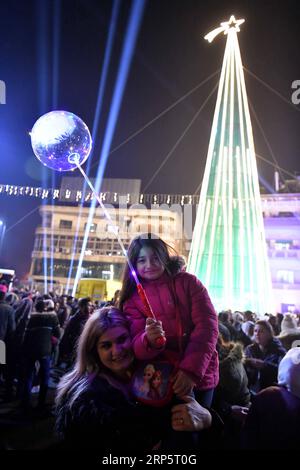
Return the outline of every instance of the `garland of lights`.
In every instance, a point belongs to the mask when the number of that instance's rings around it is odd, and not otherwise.
[[[130,204],[138,202],[139,204],[154,205],[159,205],[163,204],[171,206],[180,204],[181,206],[190,205],[197,206],[200,198],[198,195],[162,194],[121,194],[113,192],[104,192],[100,194],[100,198],[108,204]],[[61,202],[88,202],[92,200],[93,196],[92,192],[87,192],[84,201],[82,201],[82,191],[70,189],[44,189],[40,187],[20,186],[4,184],[0,184],[0,195],[15,197],[31,197],[35,198],[57,200]],[[298,213],[300,209],[299,207],[300,201],[298,196],[294,194],[282,193],[276,194],[261,194],[261,201],[263,205],[263,210],[279,212],[279,204],[283,205],[280,210],[288,211]]]
[[[83,201],[83,191],[71,189],[56,189],[27,186],[21,186],[4,184],[0,184],[0,195],[13,196],[21,196],[32,197],[42,199],[47,199],[58,200],[66,202],[89,202],[95,197],[91,191],[86,191],[85,196]],[[160,194],[120,194],[116,192],[101,192],[100,197],[103,202],[115,204],[119,203],[124,203],[129,204],[136,200],[140,204],[148,203],[153,204],[168,204],[193,205],[198,203],[199,197],[198,195],[182,195]]]

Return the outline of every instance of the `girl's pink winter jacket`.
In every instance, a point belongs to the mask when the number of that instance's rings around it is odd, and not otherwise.
[[[124,304],[124,310],[130,321],[134,352],[139,360],[164,359],[177,363],[179,359],[179,368],[187,373],[194,381],[198,389],[203,390],[215,388],[218,382],[218,358],[216,350],[216,346],[218,335],[218,325],[216,313],[206,289],[195,276],[185,272],[181,272],[172,277],[165,272],[159,279],[152,281],[143,281],[143,285],[153,310],[157,319],[162,321],[167,340],[165,347],[159,350],[150,347],[147,341],[145,333],[145,325],[146,319],[142,303],[136,291]],[[176,309],[174,297],[175,290],[183,329],[183,356],[180,360],[177,334]]]

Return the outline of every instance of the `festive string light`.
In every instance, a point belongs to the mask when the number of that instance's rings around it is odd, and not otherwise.
[[[69,189],[58,189],[34,187],[12,185],[0,184],[0,195],[12,197],[34,197],[39,199],[58,200],[64,201],[67,199],[69,203],[82,203],[89,202],[93,197],[92,193],[88,192],[84,200],[82,200],[83,192],[79,190]],[[147,205],[155,204],[159,205],[164,204],[170,205],[174,204],[195,205],[199,204],[199,195],[160,194],[153,194],[130,194],[130,201],[139,200],[139,203]],[[265,210],[269,208],[272,197],[274,208],[271,210],[275,210],[279,202],[289,199],[289,210],[294,211],[299,211],[299,197],[280,193],[275,195],[262,195],[262,204],[267,205],[261,209]],[[124,195],[119,193],[103,192],[102,199],[108,204],[118,205],[121,199],[124,202]],[[238,208],[245,198],[240,196],[232,199],[234,207]],[[241,150],[237,146],[237,153]],[[127,195],[125,195],[125,200],[128,200]],[[240,180],[237,181],[240,185]]]
[[[81,190],[75,190],[67,188],[65,189],[56,189],[36,187],[9,185],[0,184],[0,194],[4,194],[10,196],[33,196],[37,198],[46,199],[59,199],[64,200],[66,199],[70,202],[77,202],[82,201],[83,193]],[[123,197],[123,195],[116,193],[104,192],[99,194],[102,201],[109,202],[118,203],[120,197]],[[85,197],[84,202],[87,202],[93,199],[93,194],[90,190],[89,192],[87,192]],[[130,203],[132,196],[131,194],[126,194],[126,199],[127,203]],[[154,197],[154,195],[146,195],[148,200]],[[140,198],[143,199],[145,195],[140,195]]]

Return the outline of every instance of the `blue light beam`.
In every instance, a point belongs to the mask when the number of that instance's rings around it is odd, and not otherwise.
[[[123,49],[117,77],[117,80],[112,100],[102,148],[100,154],[100,162],[98,167],[95,185],[95,193],[99,193],[112,141],[125,88],[137,38],[145,6],[145,0],[134,0],[132,6]],[[75,279],[73,289],[72,295],[75,296],[77,285],[81,275],[82,263],[85,252],[91,225],[93,218],[97,200],[93,199],[90,207],[88,219],[80,255]]]
[[[109,30],[102,69],[102,73],[100,78],[96,105],[93,125],[92,134],[92,141],[95,142],[103,104],[103,100],[107,79],[112,52],[116,28],[120,11],[121,1],[119,0],[115,0],[113,6]],[[85,198],[87,187],[86,181],[84,180],[82,195],[82,203],[80,206],[76,227],[75,237],[73,242],[72,255],[70,264],[65,292],[68,293],[70,286],[75,257],[76,252],[83,205]],[[87,162],[86,174],[89,175],[93,152],[93,147],[91,153],[91,154]]]
[[[41,116],[47,111],[48,107],[49,67],[48,54],[48,5],[46,0],[36,0],[37,24],[37,65],[38,69],[37,73],[38,77],[38,92],[39,112]],[[43,262],[44,284],[44,292],[47,293],[48,289],[48,262],[47,231],[45,214],[43,213],[42,223],[43,243]],[[47,187],[47,171],[45,167],[42,168],[42,179],[43,187]],[[46,200],[44,200],[42,204],[46,205]]]
[[[61,0],[54,0],[53,7],[52,26],[53,30],[52,45],[52,110],[57,109],[58,103],[59,77],[59,62],[60,40],[61,18]],[[50,289],[53,290],[54,264],[54,238],[53,225],[51,222],[50,247]],[[51,178],[52,188],[56,188],[56,173],[52,171]],[[51,200],[52,212],[52,216],[53,218],[55,204],[53,199]]]

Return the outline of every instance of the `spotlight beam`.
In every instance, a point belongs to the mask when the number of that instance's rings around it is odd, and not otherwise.
[[[95,191],[98,195],[99,193],[107,161],[114,132],[117,122],[119,112],[133,55],[138,33],[142,18],[145,5],[145,0],[134,0],[132,6],[123,49],[118,72],[116,85],[114,91],[104,138],[103,144],[100,155],[100,159],[95,184]],[[93,199],[89,213],[77,270],[73,288],[72,296],[75,296],[77,285],[81,275],[81,270],[91,225],[95,211],[96,199]]]
[[[52,24],[53,28],[52,49],[53,54],[52,57],[53,64],[52,73],[52,109],[55,110],[58,105],[59,75],[59,58],[60,42],[61,8],[61,0],[54,0],[53,5],[53,9]],[[50,289],[53,290],[54,264],[54,233],[52,221],[51,222],[50,249]],[[56,187],[56,176],[53,171],[51,175],[52,188]],[[53,198],[51,202],[52,208],[52,213],[54,213],[54,208],[55,206]]]
[[[40,114],[44,114],[48,108],[49,78],[49,55],[48,32],[48,3],[44,0],[40,0],[36,2],[37,10],[37,45],[38,67],[38,93]],[[52,246],[48,246],[46,220],[43,213],[42,227],[43,229],[43,262],[44,284],[44,292],[47,293],[48,289],[48,247],[50,251]],[[47,177],[47,170],[43,167],[42,174],[42,178],[43,186],[46,187]],[[45,205],[47,201],[43,201],[43,205]]]
[[[102,108],[103,104],[103,100],[107,79],[112,52],[115,34],[120,11],[121,1],[119,0],[115,0],[113,6],[109,30],[104,59],[102,67],[102,71],[99,84],[94,119],[92,133],[92,140],[95,142],[99,125]],[[83,203],[86,194],[87,184],[85,179],[84,181],[82,195],[82,202],[80,206],[76,226],[76,230],[73,242],[72,255],[68,273],[68,277],[66,287],[66,293],[68,293],[70,286],[74,264],[75,256],[77,249],[78,236],[81,222]],[[92,156],[91,154],[87,163],[86,174],[89,175],[91,166]]]

